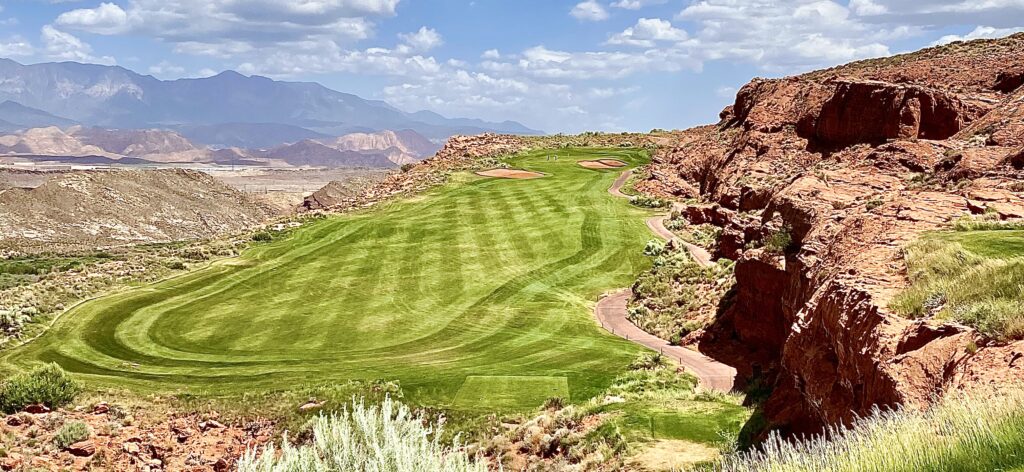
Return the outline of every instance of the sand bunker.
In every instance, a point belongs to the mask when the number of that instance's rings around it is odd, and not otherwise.
[[[488,177],[515,179],[530,179],[543,177],[545,175],[541,173],[517,169],[491,169],[482,171],[474,172],[478,175]]]
[[[590,160],[580,161],[579,165],[589,169],[611,169],[624,167],[628,164],[622,161],[614,159],[601,159],[597,160]]]

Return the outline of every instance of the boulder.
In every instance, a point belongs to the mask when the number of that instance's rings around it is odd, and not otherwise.
[[[75,456],[80,457],[88,457],[93,455],[96,451],[95,444],[90,440],[77,442],[72,444],[66,448],[66,451]]]

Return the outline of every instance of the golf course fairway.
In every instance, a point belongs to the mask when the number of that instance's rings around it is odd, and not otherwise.
[[[652,236],[643,221],[650,214],[608,194],[608,188],[621,172],[648,160],[644,151],[612,149],[562,149],[558,161],[549,159],[556,151],[540,151],[508,161],[511,167],[544,173],[545,177],[525,180],[480,177],[467,172],[454,175],[450,183],[421,195],[360,212],[317,220],[240,255],[166,281],[121,292],[83,303],[63,315],[43,336],[3,355],[4,368],[23,368],[39,362],[56,362],[88,385],[159,393],[230,394],[263,390],[281,390],[348,380],[399,380],[408,401],[464,410],[534,408],[551,396],[581,401],[601,393],[642,348],[604,332],[591,316],[592,305],[603,291],[629,286],[650,263],[641,252]],[[629,167],[603,170],[583,169],[576,161],[602,158],[622,159]]]

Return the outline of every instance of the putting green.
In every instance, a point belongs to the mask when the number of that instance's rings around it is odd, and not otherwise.
[[[166,393],[229,394],[268,389],[286,389],[352,379],[392,379],[400,381],[408,401],[448,407],[531,407],[554,391],[577,401],[599,394],[641,349],[602,331],[590,315],[591,306],[602,291],[628,285],[649,264],[641,250],[651,236],[644,224],[646,212],[608,194],[607,189],[623,170],[589,170],[575,164],[582,159],[615,158],[634,166],[647,161],[645,152],[633,150],[560,150],[558,161],[547,159],[556,151],[546,151],[515,159],[511,166],[546,174],[533,180],[491,179],[462,173],[450,184],[417,197],[353,215],[337,216],[306,225],[285,237],[249,250],[238,259],[223,261],[171,280],[87,302],[66,313],[44,336],[3,356],[7,368],[22,368],[39,361],[54,361],[93,386]]]

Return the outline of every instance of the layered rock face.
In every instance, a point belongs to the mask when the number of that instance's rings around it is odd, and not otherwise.
[[[945,390],[1024,379],[1024,342],[996,344],[967,327],[930,320],[907,320],[886,308],[894,295],[907,286],[902,249],[925,231],[948,228],[955,219],[974,213],[994,213],[1005,219],[1024,217],[1024,195],[1020,184],[1024,165],[1024,54],[1024,34],[1007,38],[955,44],[886,59],[866,61],[786,79],[754,81],[742,88],[718,125],[689,130],[673,149],[657,154],[650,179],[638,186],[649,192],[699,198],[708,203],[686,213],[696,223],[710,222],[724,227],[716,255],[736,259],[736,291],[700,339],[701,350],[740,369],[741,376],[774,386],[763,410],[771,426],[785,434],[814,433],[831,424],[846,423],[878,406],[922,406]],[[769,234],[786,231],[793,242],[780,254],[750,248]]]

